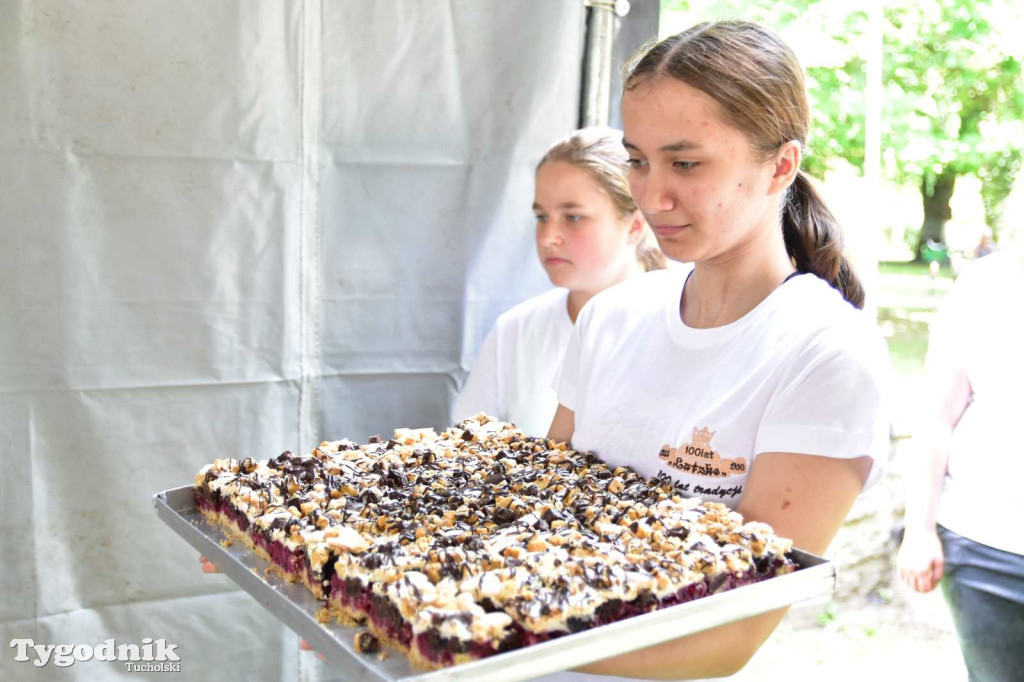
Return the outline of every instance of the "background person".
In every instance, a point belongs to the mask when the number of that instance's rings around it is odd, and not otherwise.
[[[973,253],[974,259],[979,259],[996,251],[998,247],[994,240],[991,228],[986,226],[983,231],[978,244]]]
[[[1024,251],[1020,247],[996,252],[967,266],[955,283],[930,330],[924,416],[914,435],[917,462],[908,474],[905,532],[897,561],[901,580],[912,589],[926,593],[940,583],[953,619],[971,681],[982,682],[1020,679],[1024,664],[1024,505],[1015,489],[1024,477],[1024,452],[1019,431],[1024,381],[1024,309],[1019,302],[1024,295]]]
[[[597,293],[636,274],[665,267],[665,260],[630,195],[627,177],[628,167],[621,132],[605,128],[580,129],[551,147],[537,166],[535,185],[536,246],[541,263],[555,288],[519,304],[499,317],[483,343],[472,370],[452,410],[453,424],[482,411],[514,424],[530,435],[546,434],[558,402],[552,385],[579,311]]]

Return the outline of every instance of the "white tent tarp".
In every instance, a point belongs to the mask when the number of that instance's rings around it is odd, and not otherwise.
[[[582,2],[411,0],[161,2],[0,0],[0,548],[1,680],[104,679],[128,675],[123,664],[92,660],[61,668],[14,661],[13,639],[30,638],[39,644],[141,643],[145,636],[177,645],[185,680],[308,678],[293,636],[226,578],[201,574],[193,551],[155,519],[150,499],[156,491],[189,483],[198,467],[218,456],[270,457],[285,449],[308,449],[324,438],[359,438],[400,425],[440,425],[477,346],[496,314],[547,285],[533,253],[530,211],[533,166],[547,145],[577,122],[583,14]]]

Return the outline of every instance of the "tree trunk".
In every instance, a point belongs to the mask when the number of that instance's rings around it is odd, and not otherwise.
[[[921,190],[924,213],[924,217],[915,254],[915,260],[922,261],[922,249],[927,243],[929,239],[935,242],[944,242],[944,236],[945,225],[952,215],[950,204],[957,175],[946,167],[938,176],[927,174],[922,179]]]

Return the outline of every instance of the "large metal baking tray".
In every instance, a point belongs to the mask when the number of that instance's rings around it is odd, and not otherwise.
[[[796,550],[793,557],[801,568],[796,572],[668,608],[490,657],[483,660],[430,672],[415,670],[405,656],[392,652],[386,659],[354,652],[354,636],[362,628],[317,622],[315,615],[323,605],[302,585],[286,583],[277,576],[264,573],[268,563],[252,554],[237,540],[226,547],[219,543],[229,536],[221,528],[208,522],[195,507],[192,485],[163,491],[153,497],[158,516],[198,551],[208,557],[230,578],[343,672],[347,679],[377,682],[419,682],[484,680],[513,682],[571,668],[666,641],[806,600],[830,594],[835,589],[835,564],[814,555]]]

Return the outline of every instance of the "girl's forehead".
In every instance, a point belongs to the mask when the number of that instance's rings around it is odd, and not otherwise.
[[[572,164],[562,161],[550,161],[543,164],[537,171],[535,186],[535,194],[539,196],[550,193],[564,193],[569,192],[584,198],[602,193],[599,184],[587,171]]]
[[[685,147],[689,144],[712,145],[719,141],[743,134],[727,123],[718,103],[706,93],[677,79],[666,77],[658,77],[624,93],[622,100],[622,112],[625,146],[652,151],[668,146]]]
[[[588,173],[584,170],[569,162],[558,160],[545,162],[538,170],[537,175],[538,185],[555,182],[566,185],[587,185],[593,182]]]

